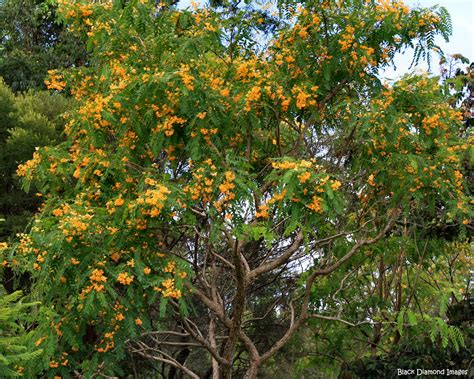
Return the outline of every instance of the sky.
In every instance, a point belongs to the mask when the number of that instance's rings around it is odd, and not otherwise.
[[[422,7],[430,7],[436,5],[445,7],[451,15],[453,26],[453,33],[448,43],[444,42],[443,38],[439,36],[436,41],[445,54],[461,54],[466,57],[471,61],[474,61],[474,0],[405,0],[406,4],[411,7],[421,6]],[[395,63],[397,67],[396,72],[392,67],[386,70],[383,76],[391,79],[395,79],[410,71],[408,70],[413,56],[413,50],[407,50],[405,54],[396,56]],[[432,71],[435,75],[439,74],[438,64],[439,60],[437,56],[433,54]],[[427,64],[420,64],[418,68],[427,69]]]

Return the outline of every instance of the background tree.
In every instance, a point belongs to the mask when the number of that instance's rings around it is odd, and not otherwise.
[[[18,164],[30,159],[36,147],[52,144],[59,141],[63,123],[59,116],[68,106],[70,102],[58,96],[42,92],[34,93],[33,89],[45,88],[44,81],[48,70],[60,67],[76,66],[86,63],[85,41],[77,39],[56,20],[56,4],[50,1],[23,0],[17,1],[6,0],[0,2],[0,77],[0,109],[1,114],[0,125],[0,165],[1,169],[0,180],[0,217],[5,218],[5,222],[0,223],[0,241],[6,241],[19,232],[23,232],[32,215],[39,205],[39,199],[35,198],[34,193],[26,194],[20,191],[14,173]],[[3,282],[9,292],[14,291],[13,274],[7,267],[4,271]],[[28,291],[28,282],[22,284],[22,290]],[[12,92],[24,91],[24,95],[15,96]]]
[[[46,200],[30,231],[10,252],[10,266],[35,273],[35,298],[40,298],[50,311],[40,317],[38,329],[47,360],[35,365],[53,375],[141,375],[161,373],[162,377],[178,377],[178,370],[191,377],[255,377],[295,335],[314,320],[369,327],[366,332],[381,348],[393,335],[406,333],[406,323],[413,323],[413,303],[406,298],[415,285],[399,294],[415,270],[442,255],[441,247],[419,255],[418,237],[429,240],[427,232],[438,217],[457,223],[464,231],[472,215],[462,173],[462,161],[472,146],[457,134],[462,116],[448,104],[436,80],[425,75],[404,78],[392,86],[383,86],[377,78],[378,69],[390,63],[394,53],[413,43],[420,52],[430,48],[433,35],[449,33],[449,20],[445,9],[409,9],[400,2],[346,0],[279,4],[275,10],[278,19],[265,47],[256,47],[264,17],[256,4],[226,12],[228,6],[179,11],[153,1],[107,2],[63,2],[61,12],[79,34],[88,36],[94,49],[90,67],[51,74],[49,87],[71,90],[81,105],[68,116],[67,140],[57,147],[40,149],[30,161],[19,167],[17,174],[36,184]],[[443,305],[426,305],[430,317],[414,319],[422,327],[452,344],[463,344],[458,332],[441,317]],[[395,283],[388,291],[388,299],[375,291],[367,302],[362,284],[375,283],[383,276]],[[382,260],[389,260],[390,269],[369,277]],[[378,323],[394,324],[390,333],[379,333]],[[345,288],[346,276],[358,287]],[[413,263],[408,269],[403,266],[409,257]]]
[[[0,120],[0,186],[1,190],[0,203],[0,218],[4,220],[0,224],[0,241],[8,241],[18,233],[23,233],[40,204],[40,200],[33,189],[26,193],[22,190],[16,174],[16,169],[20,163],[24,163],[32,157],[36,149],[42,146],[53,145],[62,140],[61,135],[64,125],[63,113],[72,106],[73,101],[60,95],[46,92],[30,91],[16,96],[4,82],[0,80],[0,112],[2,116]],[[8,267],[1,269],[3,270],[3,283],[8,292],[13,292],[16,287],[13,274]],[[27,283],[21,288],[27,291]]]
[[[57,20],[55,2],[42,0],[1,0],[0,5],[0,74],[8,85],[15,91],[23,91],[29,89],[44,89],[44,81],[48,70],[63,67],[80,66],[87,61],[84,41],[76,38],[61,24]]]

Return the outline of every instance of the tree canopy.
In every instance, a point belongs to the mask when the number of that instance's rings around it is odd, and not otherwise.
[[[0,203],[0,218],[5,218],[5,222],[0,223],[0,239],[5,240],[9,237],[23,231],[37,209],[40,202],[35,193],[26,193],[22,191],[16,172],[18,165],[24,163],[31,158],[37,147],[57,144],[61,139],[61,135],[64,124],[64,120],[61,115],[72,106],[73,101],[58,94],[31,91],[21,94],[15,94],[0,78],[0,186],[1,190]]]
[[[178,370],[191,378],[255,378],[259,372],[270,376],[277,356],[299,339],[331,359],[322,361],[331,372],[339,372],[347,359],[359,359],[361,350],[374,356],[392,350],[401,339],[411,335],[422,336],[459,351],[466,344],[458,326],[447,324],[447,305],[464,299],[470,250],[468,236],[472,226],[472,196],[464,177],[473,155],[473,131],[463,131],[463,114],[450,104],[437,79],[426,75],[410,75],[388,85],[379,79],[380,69],[391,64],[395,54],[408,46],[415,47],[415,62],[435,50],[434,37],[450,35],[450,20],[445,8],[409,8],[400,1],[354,0],[256,3],[222,2],[181,10],[172,4],[143,0],[97,2],[60,0],[59,13],[78,38],[88,38],[90,53],[88,66],[52,71],[46,82],[51,91],[72,93],[79,104],[67,114],[66,140],[58,145],[41,148],[17,170],[27,190],[33,183],[44,200],[30,230],[5,253],[5,262],[16,270],[33,272],[34,290],[31,297],[44,305],[38,317],[36,345],[45,352],[34,369],[53,375],[159,375],[176,379]],[[360,342],[356,352],[345,351],[336,360],[334,346],[347,346],[351,338]],[[452,239],[438,234],[440,225],[456,229]],[[303,371],[308,360],[297,363]]]
[[[65,25],[60,23],[56,14],[57,5],[55,1],[43,0],[1,0],[0,5],[0,74],[8,85],[15,91],[24,91],[30,89],[45,89],[44,80],[47,75],[47,71],[54,68],[76,66],[86,64],[87,58],[84,40],[79,39],[66,29]]]

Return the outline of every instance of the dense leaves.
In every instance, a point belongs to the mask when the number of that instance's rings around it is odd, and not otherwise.
[[[67,31],[66,27],[58,22],[56,15],[56,6],[53,1],[35,0],[2,0],[0,4],[0,74],[8,85],[15,91],[24,91],[30,89],[44,89],[44,81],[48,70],[60,67],[78,66],[86,63],[87,59],[84,43]]]
[[[29,309],[37,305],[33,303],[22,303],[20,299],[23,294],[19,291],[8,295],[2,295],[0,302],[0,375],[5,378],[16,377],[22,376],[26,365],[30,364],[41,354],[41,350],[34,347],[32,339],[35,333],[25,331],[25,325],[28,325],[26,315]],[[4,247],[0,245],[0,250]]]
[[[4,82],[0,80],[0,112],[1,116],[0,127],[0,186],[2,193],[0,197],[0,217],[5,219],[0,225],[0,240],[4,241],[19,232],[23,232],[32,215],[39,205],[39,199],[32,193],[27,194],[21,191],[21,186],[16,175],[16,169],[20,163],[24,163],[31,158],[37,147],[56,144],[61,140],[61,132],[64,125],[63,113],[72,106],[72,101],[66,99],[59,95],[46,92],[36,92],[32,91],[16,96]]]
[[[299,331],[317,328],[331,346],[349,344],[348,335],[362,338],[360,351],[371,349],[374,356],[406,333],[427,333],[459,348],[465,343],[458,329],[445,323],[447,302],[461,298],[461,283],[467,274],[462,267],[468,257],[467,230],[473,213],[464,179],[464,160],[472,149],[472,134],[459,138],[462,115],[448,104],[436,80],[426,75],[408,76],[390,86],[379,82],[378,69],[389,64],[395,53],[410,44],[432,50],[431,36],[450,32],[444,9],[410,9],[400,2],[349,0],[241,6],[219,2],[215,7],[181,10],[153,1],[103,2],[61,1],[60,14],[81,37],[89,37],[90,67],[51,72],[47,84],[53,90],[73,93],[80,105],[67,115],[66,140],[58,146],[39,149],[31,160],[19,167],[17,173],[38,188],[45,200],[29,234],[9,250],[8,265],[34,273],[35,296],[46,305],[37,328],[46,358],[35,366],[49,375],[125,375],[137,371],[137,360],[144,374],[174,377],[177,369],[194,378],[201,376],[255,378],[259,370],[269,370],[278,351]],[[428,230],[437,222],[456,224],[460,230],[456,259],[445,263],[454,246],[431,237]],[[439,273],[446,269],[460,271],[456,277],[445,279]],[[261,28],[269,16],[277,19],[269,29]],[[431,304],[433,295],[446,300]],[[417,312],[421,300],[427,312]],[[348,334],[339,324],[353,327]]]

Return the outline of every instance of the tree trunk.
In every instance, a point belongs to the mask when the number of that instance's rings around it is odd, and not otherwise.
[[[249,368],[245,374],[244,379],[253,379],[257,378],[258,368],[259,370],[260,362],[258,361],[251,361],[250,367]]]

